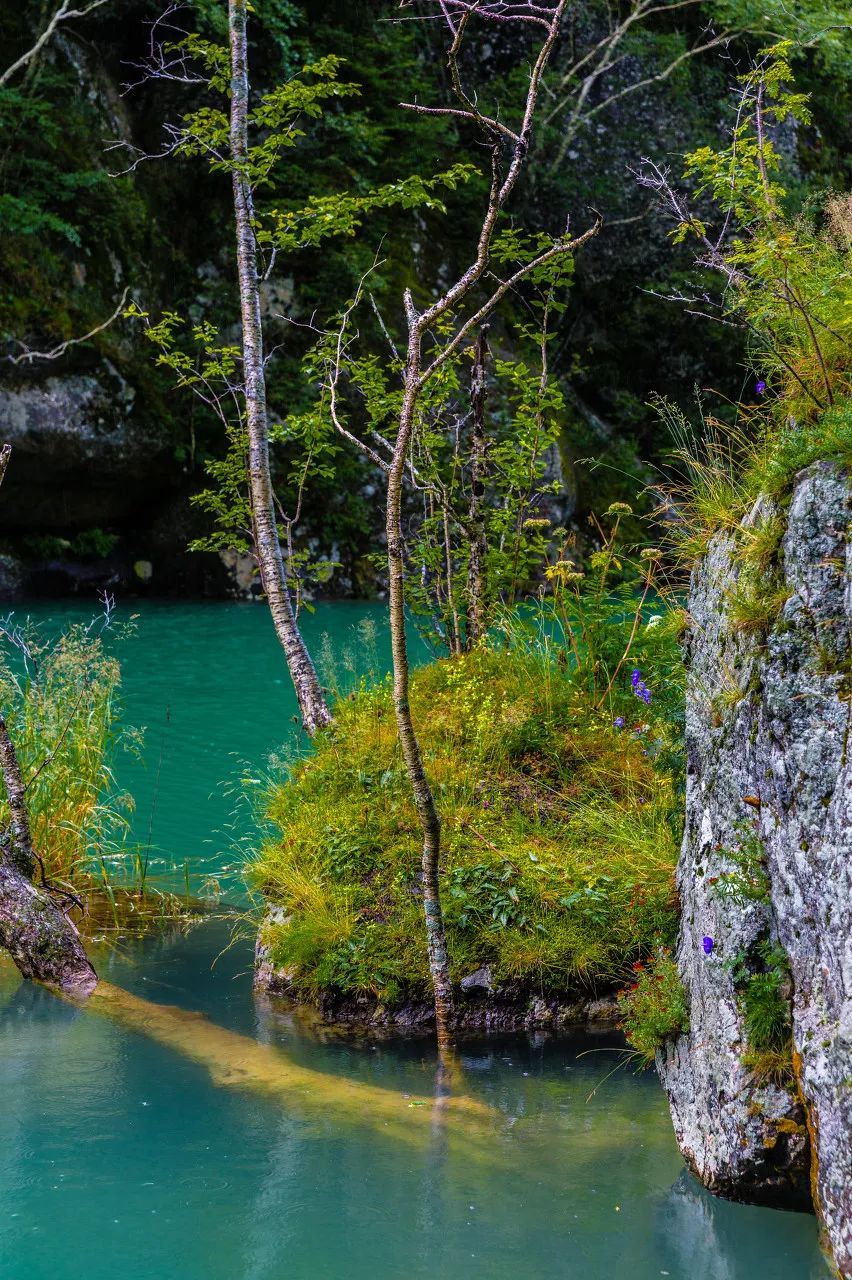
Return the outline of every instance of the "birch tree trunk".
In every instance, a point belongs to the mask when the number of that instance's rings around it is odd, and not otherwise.
[[[487,553],[487,544],[484,514],[486,451],[487,443],[485,425],[486,397],[486,365],[488,354],[488,326],[483,326],[477,338],[471,380],[471,404],[472,418],[470,456],[471,472],[471,495],[468,516],[469,558],[467,588],[467,648],[472,649],[481,641],[487,629],[484,593],[485,560]]]
[[[253,197],[248,168],[248,126],[249,92],[246,22],[247,0],[229,0],[229,26],[231,61],[231,95],[230,140],[238,274],[241,310],[246,422],[249,442],[249,482],[255,551],[276,634],[285,654],[305,729],[311,736],[332,718],[313,663],[298,626],[279,539],[269,461],[269,438],[257,249],[255,237]]]
[[[425,773],[421,751],[412,720],[409,698],[410,678],[405,622],[404,569],[404,546],[402,526],[402,500],[405,465],[412,434],[419,387],[422,338],[418,324],[411,324],[403,403],[398,433],[388,474],[386,524],[389,578],[389,617],[392,654],[394,703],[399,739],[423,835],[422,865],[423,879],[423,898],[430,974],[433,986],[439,1054],[445,1054],[452,1046],[453,995],[440,895],[439,866],[441,847],[441,823],[433,793]]]

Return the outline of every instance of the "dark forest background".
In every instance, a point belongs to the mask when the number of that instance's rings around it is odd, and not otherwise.
[[[240,591],[232,572],[213,553],[187,553],[188,542],[205,534],[207,517],[189,501],[205,484],[205,463],[225,451],[221,428],[191,394],[174,391],[170,374],[157,369],[138,326],[121,319],[54,359],[20,360],[26,347],[46,352],[101,325],[126,293],[154,316],[168,310],[214,321],[225,335],[237,332],[229,181],[199,162],[151,161],[118,178],[129,153],[108,149],[117,139],[154,153],[162,147],[163,125],[199,103],[194,89],[152,80],[130,89],[160,6],[143,0],[111,0],[83,20],[62,27],[37,59],[0,89],[0,336],[0,426],[15,448],[0,514],[0,593],[62,592],[108,581],[143,591],[221,595]],[[672,445],[648,399],[662,393],[689,409],[697,386],[717,414],[743,395],[748,375],[739,331],[695,319],[659,296],[688,284],[692,250],[673,248],[668,227],[629,172],[646,155],[679,171],[683,152],[723,137],[735,78],[776,35],[807,36],[837,17],[819,3],[753,5],[752,0],[708,0],[648,18],[627,40],[615,69],[592,91],[600,97],[648,81],[607,108],[565,145],[565,109],[558,95],[558,57],[530,168],[515,205],[520,222],[554,233],[570,212],[574,226],[586,225],[589,206],[603,213],[605,229],[579,257],[552,361],[567,402],[556,471],[561,518],[583,531],[590,513],[617,499],[635,503]],[[326,52],[345,58],[344,77],[361,85],[360,97],[331,108],[283,163],[274,200],[295,208],[312,194],[367,189],[413,173],[428,175],[452,164],[466,147],[455,122],[426,119],[399,110],[399,100],[443,101],[445,71],[435,29],[425,22],[391,20],[400,12],[386,0],[258,0],[253,20],[254,84],[260,92]],[[404,285],[443,278],[467,258],[482,192],[475,181],[452,195],[448,216],[395,209],[376,214],[358,235],[277,262],[265,290],[265,308],[305,324],[315,312],[326,316],[345,300],[380,248],[383,264],[371,280],[380,309],[392,318],[399,312]],[[798,51],[799,88],[812,95],[813,123],[779,138],[788,159],[794,208],[816,207],[827,189],[849,189],[852,118],[848,70],[830,37]],[[360,460],[340,455],[335,476],[314,479],[299,537],[340,565],[325,589],[333,594],[369,594],[379,587],[370,557],[379,547],[382,515],[374,479]],[[272,408],[282,418],[307,406],[313,390],[301,367],[308,331],[282,321],[271,328],[280,347],[269,367]],[[6,3],[0,14],[0,39],[10,61],[31,44],[50,12],[41,2]],[[517,47],[494,38],[474,50],[498,101],[524,66]],[[591,1],[578,5],[565,36],[566,55],[601,38],[612,8]],[[200,0],[174,17],[210,37],[223,34],[224,15],[212,0]],[[735,31],[731,40],[660,73],[712,32]],[[510,323],[492,341],[511,355]],[[286,502],[286,457],[279,458],[280,486]]]

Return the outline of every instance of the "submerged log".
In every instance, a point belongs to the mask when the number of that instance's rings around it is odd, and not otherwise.
[[[683,914],[677,962],[690,1001],[690,1031],[658,1055],[658,1069],[668,1094],[678,1140],[689,1166],[710,1190],[730,1198],[782,1207],[805,1207],[814,1202],[840,1275],[852,1278],[852,935],[852,767],[849,759],[852,622],[852,484],[843,469],[818,463],[798,476],[771,586],[750,579],[741,551],[752,527],[783,517],[766,502],[759,502],[739,533],[718,535],[693,576],[689,606],[693,626],[687,657],[687,826],[677,874]],[[763,629],[738,627],[731,610],[732,590],[770,594],[780,607]],[[755,997],[773,996],[776,1021],[786,1005],[789,1045],[755,1045]]]
[[[272,1098],[292,1107],[300,1116],[319,1121],[379,1128],[387,1137],[418,1144],[433,1131],[436,1120],[452,1118],[453,1132],[463,1138],[470,1155],[503,1117],[488,1105],[464,1093],[409,1094],[302,1066],[282,1050],[213,1023],[200,1013],[178,1007],[156,1004],[102,980],[85,1006],[87,1013],[105,1017],[123,1027],[142,1034],[206,1068],[215,1086],[243,1090]]]

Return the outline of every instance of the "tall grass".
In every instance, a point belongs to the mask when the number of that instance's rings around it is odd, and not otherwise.
[[[697,421],[692,423],[679,407],[659,398],[653,402],[674,443],[664,482],[654,488],[663,498],[656,512],[665,530],[666,545],[678,567],[688,569],[706,552],[713,536],[724,531],[735,537],[743,560],[764,573],[777,550],[783,530],[782,510],[790,495],[796,475],[815,461],[830,461],[852,469],[852,397],[841,401],[817,415],[800,422],[791,414],[777,421],[781,405],[775,404],[771,415],[740,407],[739,420],[732,424],[706,415],[699,397]],[[763,506],[757,501],[763,497],[771,501]],[[848,302],[852,311],[852,291]]]
[[[78,885],[107,873],[105,860],[125,850],[133,799],[117,785],[112,765],[116,749],[135,746],[138,736],[118,726],[119,660],[107,651],[97,625],[73,624],[56,638],[47,638],[33,626],[20,627],[10,618],[3,623],[4,651],[0,657],[0,692],[24,776],[34,845],[46,877]],[[8,820],[6,801],[0,797],[0,826]]]

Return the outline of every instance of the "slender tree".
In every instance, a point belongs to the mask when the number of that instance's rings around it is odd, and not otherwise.
[[[246,23],[248,0],[228,0],[231,73],[230,152],[242,334],[243,376],[246,427],[248,435],[248,476],[253,537],[257,561],[277,637],[285,653],[305,729],[311,735],[331,721],[331,713],[297,621],[279,538],[269,454],[269,429],[260,298],[260,278],[252,187],[249,171],[248,117],[249,109],[249,85]]]
[[[406,290],[403,301],[407,333],[401,370],[402,388],[394,440],[386,442],[391,457],[383,461],[372,447],[361,441],[363,452],[382,466],[386,476],[386,531],[389,593],[388,607],[393,669],[393,697],[399,740],[422,832],[422,888],[430,973],[434,994],[439,1051],[447,1052],[452,1044],[453,993],[440,890],[441,821],[434,793],[428,778],[410,704],[410,667],[406,628],[406,563],[403,515],[406,476],[415,484],[423,483],[410,454],[422,424],[430,385],[476,334],[480,335],[474,393],[474,410],[484,414],[484,326],[501,301],[522,284],[586,243],[600,229],[599,217],[582,235],[572,238],[567,222],[562,236],[539,239],[531,252],[528,244],[513,254],[514,237],[500,243],[500,262],[511,267],[494,285],[493,263],[498,240],[504,229],[502,218],[529,155],[542,80],[557,41],[567,0],[553,4],[457,3],[453,0],[437,0],[425,6],[425,15],[444,23],[449,37],[447,60],[454,105],[437,108],[415,103],[402,106],[421,114],[451,115],[475,129],[490,161],[491,178],[472,263],[424,309],[418,310],[412,289]],[[460,57],[472,20],[544,31],[532,64],[517,127],[481,110],[477,93],[465,88]],[[346,331],[355,303],[345,314],[331,357],[327,383],[333,420],[347,439],[356,438],[345,424],[339,405],[338,386],[349,340]],[[477,462],[479,484],[485,449],[480,435]]]
[[[487,455],[486,416],[487,392],[488,326],[482,326],[476,341],[471,379],[470,499],[468,515],[468,530],[469,550],[467,584],[467,615],[466,640],[468,648],[473,648],[483,639],[486,629],[485,596],[485,561],[488,550],[484,508]]]
[[[299,567],[305,558],[293,549],[293,534],[305,486],[315,466],[328,466],[329,443],[305,415],[287,421],[289,438],[301,447],[296,515],[283,515],[274,491],[270,461],[270,431],[261,289],[279,253],[291,254],[333,236],[352,234],[373,209],[428,207],[442,208],[438,188],[453,188],[473,175],[473,165],[456,165],[427,179],[415,174],[372,190],[312,197],[301,210],[257,209],[256,188],[270,181],[283,151],[298,144],[303,118],[317,118],[327,100],[357,95],[359,86],[337,78],[341,60],[333,55],[320,58],[252,102],[248,63],[247,0],[228,0],[228,47],[174,27],[171,9],[151,24],[148,57],[136,66],[141,83],[154,79],[196,85],[228,96],[228,112],[206,105],[185,115],[179,124],[165,124],[166,142],[160,151],[152,155],[122,140],[113,145],[134,155],[126,174],[144,161],[176,155],[204,157],[214,171],[230,176],[236,240],[236,260],[241,322],[240,348],[223,339],[211,323],[185,327],[177,314],[168,312],[155,324],[135,303],[128,312],[145,322],[148,336],[160,349],[158,362],[176,372],[179,385],[192,387],[222,422],[231,447],[225,460],[208,467],[217,487],[197,496],[216,517],[217,533],[192,545],[206,548],[250,540],[279,641],[283,647],[306,731],[311,734],[331,721],[331,712],[299,625]],[[199,348],[195,358],[178,345],[179,331],[186,327]],[[280,523],[286,529],[287,555],[282,552]]]

